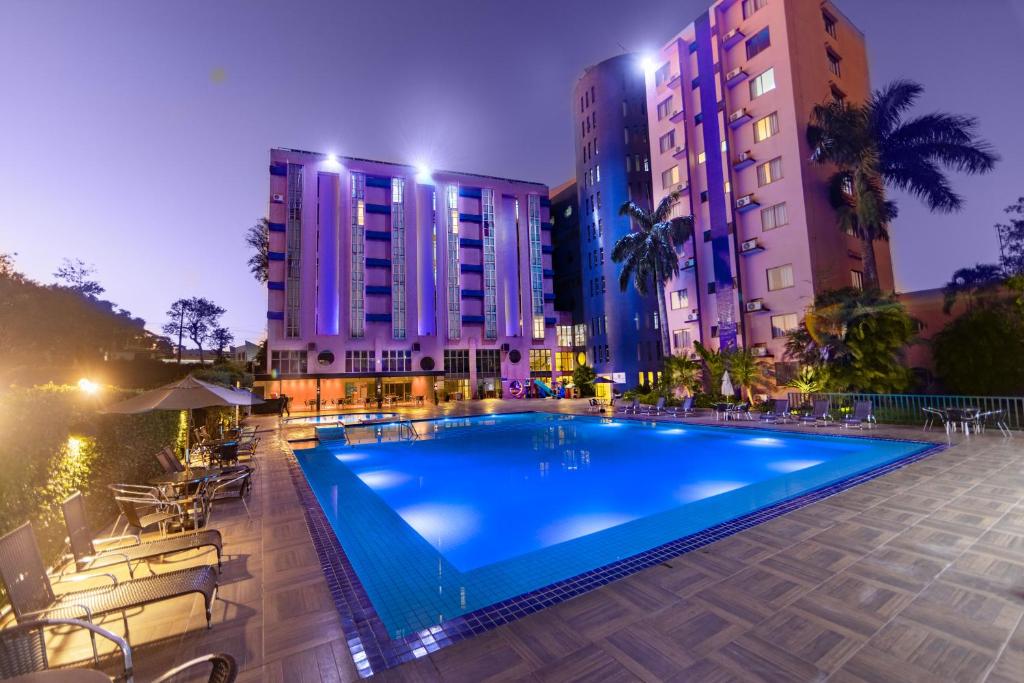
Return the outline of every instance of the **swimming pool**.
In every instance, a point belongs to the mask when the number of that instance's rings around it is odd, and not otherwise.
[[[302,471],[381,622],[393,639],[605,566],[773,504],[929,449],[930,444],[784,432],[535,413],[417,422],[420,440],[349,446],[330,444],[294,453]]]
[[[397,417],[397,413],[387,413],[379,412],[377,413],[359,413],[337,414],[320,415],[303,417],[286,418],[283,422],[287,424],[337,425],[340,424],[344,425],[359,424],[365,422]]]

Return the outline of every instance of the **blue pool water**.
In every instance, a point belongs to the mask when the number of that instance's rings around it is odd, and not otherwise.
[[[285,423],[290,424],[336,425],[341,424],[345,425],[356,424],[371,420],[378,420],[397,417],[397,413],[359,413],[337,414],[322,415],[303,417],[288,418],[284,420]]]
[[[357,445],[327,444],[295,453],[311,487],[384,624],[396,637],[633,555],[785,499],[905,457],[925,448],[925,444],[832,436],[534,413],[416,422],[420,440]]]

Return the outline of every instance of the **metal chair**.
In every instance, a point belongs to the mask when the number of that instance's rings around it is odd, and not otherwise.
[[[850,416],[843,418],[842,423],[845,429],[855,426],[862,429],[865,425],[871,430],[876,424],[876,420],[873,414],[873,404],[871,400],[861,400],[855,402],[853,412]]]
[[[168,671],[152,682],[155,683],[165,683],[188,671],[210,664],[211,668],[208,683],[233,683],[236,679],[238,672],[237,663],[231,655],[224,653],[218,654],[209,654],[198,657]]]
[[[121,652],[122,662],[122,670],[118,678],[129,683],[133,682],[133,667],[131,650],[127,642],[118,636],[89,622],[73,619],[40,619],[24,621],[16,625],[0,630],[0,680],[50,670],[45,638],[44,628],[66,626],[88,630],[93,641],[98,636],[114,643]],[[98,657],[94,647],[94,663],[98,664]]]
[[[817,399],[812,402],[812,408],[810,413],[800,417],[800,424],[808,424],[812,426],[827,425],[832,419],[830,414],[831,406],[830,399]]]
[[[789,399],[774,399],[771,411],[761,416],[761,421],[766,423],[779,424],[792,422],[789,413]]]

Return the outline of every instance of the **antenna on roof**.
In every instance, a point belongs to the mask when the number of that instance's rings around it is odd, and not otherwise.
[[[617,42],[616,44],[619,46],[624,53],[628,53],[630,51],[621,44],[622,43]]]

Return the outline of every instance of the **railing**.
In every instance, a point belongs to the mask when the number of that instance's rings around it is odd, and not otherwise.
[[[350,445],[370,443],[376,443],[395,441],[414,441],[419,439],[419,435],[409,418],[398,418],[391,420],[376,422],[372,421],[348,425],[346,432],[347,441]]]
[[[859,393],[821,393],[805,394],[794,392],[789,394],[790,405],[794,407],[809,403],[815,399],[830,399],[833,412],[852,409],[854,401],[869,400],[873,402],[873,412],[879,423],[923,425],[926,419],[924,408],[944,409],[953,408],[976,408],[983,412],[1003,410],[1009,429],[1024,430],[1024,397],[1003,397],[947,395],[887,394]]]

